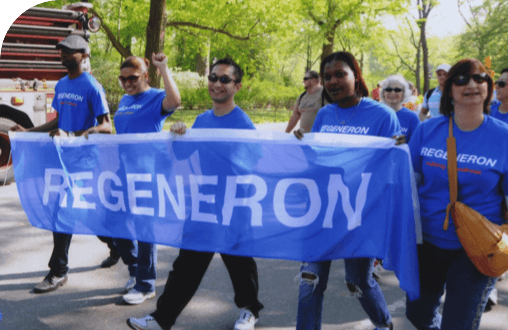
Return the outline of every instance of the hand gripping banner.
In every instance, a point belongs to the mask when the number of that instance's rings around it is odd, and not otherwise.
[[[91,135],[88,140],[83,137],[53,138],[41,133],[10,133],[16,182],[22,205],[31,224],[36,227],[59,232],[116,237],[143,241],[195,250],[265,258],[313,261],[360,257],[376,257],[384,260],[384,267],[395,271],[401,286],[412,299],[419,295],[419,285],[417,263],[415,218],[418,214],[408,149],[406,145],[396,147],[391,139],[365,136],[321,133],[307,134],[301,141],[286,133],[246,130],[225,130],[190,129],[181,137],[168,132],[147,134]]]

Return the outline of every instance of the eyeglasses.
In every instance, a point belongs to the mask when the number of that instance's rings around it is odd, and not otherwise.
[[[400,88],[387,88],[385,89],[384,90],[384,91],[390,93],[388,92],[393,92],[398,93],[404,91]]]
[[[119,76],[119,80],[123,83],[125,84],[128,80],[130,83],[134,83],[138,81],[141,75],[132,75],[127,77]]]
[[[470,81],[471,77],[476,83],[480,84],[486,82],[487,80],[491,78],[486,74],[488,73],[479,73],[481,74],[465,75],[458,75],[453,77],[453,83],[457,86],[463,86],[467,85]]]
[[[208,76],[209,83],[210,82],[214,83],[218,81],[219,81],[223,84],[228,84],[232,81],[234,81],[236,84],[238,81],[233,79],[226,75],[220,77],[215,74],[212,74]]]
[[[506,81],[499,80],[494,83],[501,88],[504,88],[506,85]]]

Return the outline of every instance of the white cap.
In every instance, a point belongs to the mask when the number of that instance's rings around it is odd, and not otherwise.
[[[441,70],[446,71],[444,72],[448,72],[451,68],[451,65],[447,64],[442,64],[440,65],[439,65],[435,72],[437,72]]]

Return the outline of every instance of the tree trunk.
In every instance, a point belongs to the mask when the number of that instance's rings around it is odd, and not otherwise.
[[[428,59],[428,48],[426,38],[426,34],[425,30],[426,26],[426,22],[421,23],[421,40],[423,56],[423,63],[424,85],[423,90],[425,94],[429,89],[429,83],[430,77],[429,73],[430,69]]]
[[[158,53],[162,51],[164,46],[165,26],[164,22],[165,12],[165,0],[151,0],[150,5],[150,13],[146,31],[146,40],[145,57],[150,60],[153,53]],[[149,79],[151,87],[160,87],[160,77],[157,73],[157,69],[153,66],[149,66]]]
[[[196,59],[196,72],[201,76],[208,76],[209,74],[210,62],[210,38],[207,38],[205,42],[203,43],[198,52]]]
[[[415,86],[419,94],[421,94],[421,79],[420,75],[421,67],[420,61],[421,57],[421,43],[418,44],[418,45],[416,57],[416,75],[415,73],[416,81],[416,86]]]
[[[326,33],[325,42],[323,45],[322,50],[321,61],[323,61],[325,57],[333,53],[334,43],[335,30],[331,31],[329,31]]]

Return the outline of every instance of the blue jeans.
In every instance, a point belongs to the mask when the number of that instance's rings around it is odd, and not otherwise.
[[[156,268],[157,256],[157,249],[155,244],[124,239],[115,238],[114,241],[123,262],[128,265],[129,275],[132,277],[136,277],[136,286],[133,288],[140,292],[150,292],[155,291]]]
[[[407,300],[406,316],[418,330],[437,330],[441,329],[452,330],[478,330],[482,315],[490,293],[493,289],[497,278],[492,278],[481,274],[467,256],[463,249],[455,250],[442,249],[424,241],[422,245],[418,245],[418,251],[420,278],[420,299],[412,301]],[[446,287],[446,297],[442,316],[438,311]]]
[[[372,276],[375,258],[357,258],[355,259],[345,259],[346,280],[348,288],[352,294],[356,296],[373,324],[378,327],[388,327],[391,323],[391,316],[388,310],[385,299],[378,284]],[[321,330],[322,310],[323,300],[329,276],[331,261],[323,261],[325,262],[307,263],[303,263],[301,269],[301,280],[299,290],[299,295],[297,321],[296,330]]]

